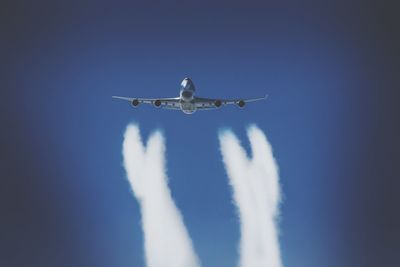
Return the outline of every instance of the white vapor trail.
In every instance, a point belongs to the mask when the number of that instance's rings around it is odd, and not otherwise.
[[[250,141],[252,153],[252,157],[248,158],[247,154],[234,134],[228,130],[219,133],[219,137],[222,156],[229,179],[230,184],[233,190],[233,198],[239,213],[241,233],[239,267],[281,267],[282,265],[279,246],[277,220],[279,213],[280,192],[279,183],[278,168],[273,156],[271,147],[262,131],[255,126],[248,127],[247,134]]]
[[[165,158],[165,148],[163,135],[159,131],[153,132],[147,143],[147,148],[142,143],[138,126],[129,124],[124,135],[123,150],[124,166],[133,192],[139,203],[142,216],[142,225],[144,234],[145,258],[148,267],[197,267],[200,265],[197,257],[193,249],[193,245],[183,221],[182,217],[173,200],[168,185],[168,179],[166,175]]]

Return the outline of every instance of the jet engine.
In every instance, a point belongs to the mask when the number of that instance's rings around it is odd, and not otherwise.
[[[153,103],[155,107],[159,108],[161,105],[161,100],[155,100]]]
[[[214,103],[214,104],[217,108],[221,107],[222,103],[222,101],[220,100],[216,100]]]
[[[246,104],[244,100],[241,100],[237,102],[237,105],[241,108],[243,108],[245,105]]]
[[[138,99],[133,99],[131,103],[133,107],[138,107],[138,106],[140,103]]]

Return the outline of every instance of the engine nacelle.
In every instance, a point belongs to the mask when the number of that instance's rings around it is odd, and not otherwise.
[[[153,103],[155,107],[159,108],[160,106],[161,108],[161,100],[155,100]]]
[[[219,108],[220,106],[221,108],[222,102],[221,100],[220,100],[216,100],[214,103],[215,107]]]
[[[244,108],[245,104],[246,104],[244,100],[241,100],[237,102],[237,104],[240,108]]]
[[[138,99],[133,99],[131,103],[133,107],[136,107],[134,108],[138,107],[138,106],[140,103]]]

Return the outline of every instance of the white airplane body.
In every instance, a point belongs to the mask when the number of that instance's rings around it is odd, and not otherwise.
[[[221,107],[222,105],[235,104],[241,108],[243,108],[246,103],[266,99],[267,96],[262,97],[258,98],[248,99],[212,99],[196,97],[195,94],[196,90],[193,81],[189,78],[185,78],[181,84],[181,88],[179,97],[171,98],[160,98],[156,99],[140,98],[136,98],[116,96],[112,96],[113,98],[125,100],[130,102],[133,107],[137,107],[141,104],[149,104],[153,105],[158,108],[161,107],[167,109],[180,110],[186,114],[192,114],[198,110],[204,110],[217,109]]]

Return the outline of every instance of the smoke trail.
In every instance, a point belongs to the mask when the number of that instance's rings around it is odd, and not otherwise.
[[[140,135],[139,128],[135,125],[128,125],[124,136],[123,151],[124,165],[132,190],[140,205],[145,244],[145,258],[148,267],[195,267],[199,266],[198,259],[193,249],[192,243],[180,213],[173,201],[168,185],[164,158],[165,152],[164,140],[162,134],[158,131],[154,132],[150,137],[146,147],[143,146]]]
[[[247,132],[250,142],[252,153],[252,159],[248,158],[245,151],[236,137],[231,131],[224,131],[219,134],[220,145],[223,159],[229,179],[230,184],[233,190],[233,198],[238,210],[241,223],[240,259],[239,266],[244,267],[282,267],[279,247],[278,232],[276,221],[279,212],[278,207],[280,200],[280,192],[279,185],[278,168],[273,156],[271,147],[262,131],[255,126],[251,126]]]

